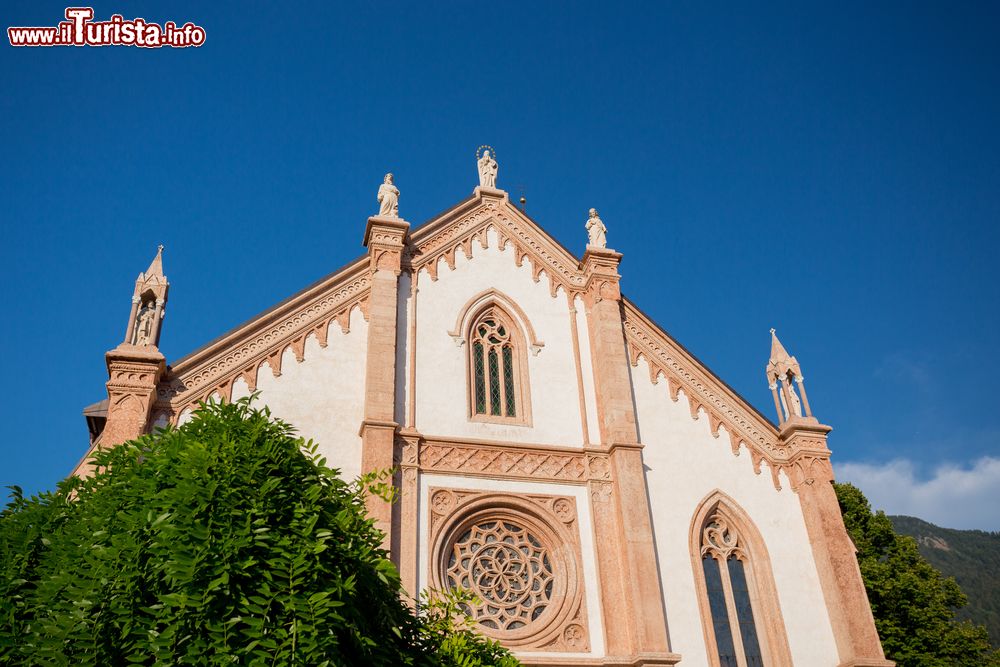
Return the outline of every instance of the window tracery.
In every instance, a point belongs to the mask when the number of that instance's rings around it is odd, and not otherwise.
[[[701,552],[703,569],[720,665],[724,667],[763,667],[764,663],[757,635],[756,625],[744,568],[747,557],[739,541],[739,536],[723,515],[715,514],[709,520],[703,531]]]
[[[526,423],[527,408],[526,393],[526,366],[524,354],[524,346],[516,326],[506,314],[495,305],[486,309],[475,321],[469,330],[470,412],[474,419],[520,423]]]
[[[710,664],[721,667],[783,667],[792,664],[767,550],[749,518],[723,494],[717,492],[704,502],[692,525],[692,555]]]

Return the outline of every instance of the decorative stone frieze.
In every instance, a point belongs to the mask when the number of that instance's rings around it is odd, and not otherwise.
[[[582,289],[584,280],[575,258],[551,238],[538,230],[537,226],[520,211],[511,205],[503,191],[479,190],[477,195],[425,225],[411,235],[412,245],[407,265],[414,270],[426,269],[433,280],[437,279],[438,263],[443,259],[449,268],[454,269],[456,252],[460,249],[470,260],[473,255],[473,241],[477,241],[484,250],[488,243],[487,237],[490,228],[498,235],[500,250],[509,243],[513,246],[516,266],[521,266],[525,259],[531,262],[533,278],[538,282],[543,270],[550,279],[550,292],[554,295],[560,287],[568,291]]]
[[[429,472],[450,473],[477,476],[495,477],[499,476],[524,479],[538,479],[561,482],[584,482],[587,478],[587,461],[584,452],[574,452],[551,448],[530,448],[514,445],[457,444],[452,441],[441,441],[427,440],[420,445],[421,469]]]

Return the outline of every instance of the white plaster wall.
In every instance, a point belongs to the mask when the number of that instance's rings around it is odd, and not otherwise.
[[[798,498],[790,489],[787,478],[781,474],[782,491],[775,490],[769,470],[763,465],[761,475],[755,474],[748,454],[742,448],[740,456],[733,455],[728,434],[721,427],[719,439],[711,435],[708,415],[701,413],[698,420],[691,419],[687,396],[682,391],[676,403],[669,397],[667,381],[661,378],[657,385],[650,382],[647,362],[640,357],[639,365],[631,370],[651,506],[660,574],[663,588],[672,650],[682,655],[684,664],[705,665],[707,660],[689,544],[691,522],[703,499],[717,489],[732,497],[752,519],[768,549],[793,662],[812,667],[837,666],[837,651]]]
[[[590,646],[590,651],[578,653],[569,652],[554,654],[561,658],[591,658],[605,656],[600,594],[597,584],[598,580],[591,515],[590,496],[586,486],[524,481],[472,478],[451,475],[423,474],[419,476],[418,503],[418,548],[417,581],[418,590],[423,590],[429,586],[430,515],[428,494],[430,488],[446,488],[501,492],[509,494],[539,494],[568,496],[575,499],[578,519],[577,523],[580,533],[581,555]],[[554,653],[519,651],[518,655],[522,657],[538,656],[553,657]]]
[[[562,290],[550,297],[549,277],[543,272],[538,283],[532,279],[530,263],[527,259],[517,268],[511,244],[500,252],[495,232],[488,233],[488,248],[484,250],[477,240],[472,243],[473,260],[467,259],[460,249],[456,254],[455,269],[451,271],[443,259],[439,264],[437,282],[424,270],[419,273],[416,303],[416,427],[424,434],[571,446],[582,446],[582,430],[568,300]],[[462,308],[473,297],[491,287],[501,291],[521,307],[544,346],[536,356],[526,350],[532,407],[532,426],[494,424],[470,421],[468,417],[467,376],[467,347],[457,345],[450,335]]]
[[[328,344],[324,349],[312,334],[306,339],[303,362],[297,362],[291,349],[287,349],[282,357],[281,376],[275,377],[266,363],[258,371],[257,389],[261,393],[256,404],[269,406],[273,416],[283,419],[296,427],[298,434],[317,443],[319,453],[327,459],[327,465],[340,469],[345,479],[351,480],[361,472],[361,440],[358,434],[364,411],[364,392],[368,326],[359,309],[355,308],[350,315],[350,330],[345,335],[335,320],[329,327]],[[248,386],[241,378],[234,384],[232,399],[236,400],[249,394]]]

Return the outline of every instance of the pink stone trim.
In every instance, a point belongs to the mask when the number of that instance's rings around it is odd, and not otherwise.
[[[524,650],[566,652],[588,652],[590,648],[578,519],[578,509],[574,498],[568,496],[533,494],[517,496],[511,494],[457,489],[431,488],[429,492],[430,544],[428,569],[432,586],[443,590],[447,585],[448,558],[451,546],[459,535],[477,522],[506,521],[527,528],[547,553],[556,574],[549,604],[537,618],[517,629],[501,630],[480,626],[481,631],[503,642],[504,646]]]
[[[525,335],[520,325],[499,302],[491,297],[479,304],[479,310],[469,312],[469,320],[463,325],[462,334],[457,339],[466,346],[467,380],[467,413],[470,421],[527,426],[532,426],[532,411],[529,372],[527,357]],[[496,415],[476,412],[474,392],[475,379],[474,362],[473,329],[484,319],[493,319],[501,322],[509,329],[514,369],[515,416]]]
[[[577,259],[510,203],[505,192],[482,190],[475,196],[418,229],[411,236],[414,243],[409,265],[415,270],[426,269],[432,280],[437,280],[438,262],[444,260],[449,268],[454,269],[456,251],[460,248],[468,259],[472,259],[473,240],[477,240],[482,248],[488,247],[487,237],[490,228],[497,234],[501,251],[509,242],[513,245],[516,265],[520,267],[525,259],[531,262],[533,279],[538,283],[543,272],[549,277],[551,296],[561,287],[567,291],[583,289],[583,280]]]
[[[711,665],[719,665],[719,658],[702,566],[702,531],[713,516],[720,516],[739,534],[741,555],[744,565],[757,634],[766,664],[772,667],[789,667],[793,665],[767,547],[750,517],[731,497],[716,489],[700,502],[690,525],[690,555],[706,647]],[[731,628],[739,627],[731,621]]]
[[[749,451],[754,471],[760,475],[762,462],[768,465],[775,488],[780,490],[779,470],[788,470],[792,463],[788,446],[780,439],[776,428],[627,300],[623,300],[625,318],[623,323],[632,367],[637,366],[639,358],[645,359],[650,369],[650,380],[655,384],[661,375],[667,378],[670,398],[676,402],[682,389],[688,400],[692,419],[698,419],[701,412],[708,414],[711,432],[718,438],[720,427],[725,427],[729,434],[734,455],[738,455],[741,445]]]
[[[495,305],[508,313],[519,326],[524,338],[530,346],[534,356],[546,344],[539,340],[531,323],[523,309],[511,298],[499,290],[495,289],[487,289],[474,296],[465,303],[460,310],[454,328],[447,333],[460,344],[464,343],[467,338],[473,320],[478,318],[478,314],[491,305]]]
[[[368,297],[371,281],[365,257],[330,277],[173,364],[158,388],[154,410],[158,415],[165,414],[175,420],[185,408],[196,409],[198,401],[203,401],[216,392],[226,400],[230,400],[233,383],[242,376],[252,391],[257,387],[257,374],[265,363],[275,376],[280,376],[283,353],[290,348],[299,362],[304,359],[305,339],[313,334],[321,346],[326,347],[328,326],[336,322],[344,332],[348,333],[351,312],[357,307],[368,318]]]

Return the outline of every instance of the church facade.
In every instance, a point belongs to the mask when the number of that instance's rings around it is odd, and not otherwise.
[[[168,367],[158,348],[169,285],[163,273],[161,252],[137,281],[123,344],[108,353],[108,399],[86,410],[94,447],[110,447],[165,423],[182,423],[207,398],[233,400],[259,391],[259,401],[318,443],[329,464],[349,478],[366,471],[394,469],[400,499],[392,505],[373,499],[370,506],[409,594],[430,587],[471,589],[481,602],[471,610],[482,631],[509,647],[528,665],[886,666],[854,553],[835,498],[826,427],[812,415],[798,363],[773,335],[767,375],[779,424],[775,427],[620,293],[619,253],[606,247],[607,229],[594,209],[585,223],[590,242],[581,260],[558,243],[496,188],[496,158],[483,151],[478,163],[480,183],[471,196],[416,229],[398,215],[399,191],[388,174],[378,193],[380,209],[364,228],[365,255]],[[87,475],[86,458],[75,472]]]

